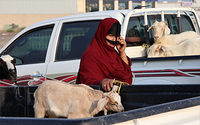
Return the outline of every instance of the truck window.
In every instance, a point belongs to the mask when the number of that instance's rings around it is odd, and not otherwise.
[[[177,19],[174,15],[171,15],[170,18],[171,30],[171,34],[178,34],[179,32],[178,28]],[[169,22],[168,23],[169,25]]]
[[[181,15],[181,20],[182,32],[187,31],[195,31],[195,29],[191,20],[189,16],[185,15]]]
[[[9,46],[4,52],[4,54],[9,54],[14,57],[16,57],[22,59],[24,65],[25,64],[43,63],[45,62],[46,54],[49,42],[54,25],[48,25],[50,26],[46,26],[33,29],[32,30],[27,32],[22,35]]]
[[[56,55],[56,61],[69,60],[76,59],[80,59],[82,55],[87,48],[93,38],[99,24],[100,20],[96,20],[98,21],[86,21],[82,22],[66,23],[63,24],[61,33],[59,39],[59,43]]]
[[[143,25],[144,23],[143,17],[131,17],[129,20],[128,26],[127,28],[126,37],[125,39],[127,43],[127,46],[141,46],[144,42],[145,44],[145,31],[144,31],[145,29]]]
[[[194,13],[190,12],[187,12],[187,14],[190,18],[191,19],[193,24],[194,24],[195,31],[199,34],[200,32],[200,28],[197,22],[197,19]]]

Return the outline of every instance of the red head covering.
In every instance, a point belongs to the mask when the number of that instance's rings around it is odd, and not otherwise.
[[[108,34],[107,32],[111,27],[117,20],[112,18],[106,18],[100,22],[94,37],[89,46],[82,56],[79,70],[76,83],[83,83],[89,85],[99,85],[101,80],[105,78],[109,78],[118,80],[132,84],[132,73],[129,65],[126,64],[119,56],[115,49],[107,45],[105,38]]]

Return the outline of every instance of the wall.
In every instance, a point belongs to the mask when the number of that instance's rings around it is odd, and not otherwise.
[[[0,0],[0,14],[61,14],[68,13],[72,14],[77,13],[77,1],[81,2],[79,1],[81,0]]]
[[[31,25],[40,21],[41,21],[54,18],[58,17],[67,16],[71,14],[0,14],[0,31],[3,30],[4,25],[11,25],[13,23],[19,26],[20,27],[27,27]]]
[[[71,15],[81,13],[85,13],[85,0],[0,0],[0,31],[3,30],[4,25],[10,25],[13,23],[19,26],[20,27],[28,27],[28,26],[37,22],[53,18]]]

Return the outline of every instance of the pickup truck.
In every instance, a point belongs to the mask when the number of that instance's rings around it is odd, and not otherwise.
[[[127,42],[126,54],[131,58],[132,62],[133,85],[150,84],[188,84],[192,82],[194,84],[199,84],[200,78],[200,55],[192,56],[167,57],[153,58],[147,58],[145,47],[141,46],[144,44],[150,45],[154,44],[153,31],[147,32],[147,30],[152,24],[154,20],[160,21],[165,20],[167,22],[172,34],[175,34],[186,31],[193,31],[200,32],[199,18],[195,11],[190,8],[152,8],[148,9],[120,10],[94,12],[74,15],[47,20],[32,25],[23,30],[14,37],[0,50],[0,55],[7,54],[17,58],[17,67],[18,77],[25,76],[26,74],[29,80],[31,75],[45,76],[47,78],[61,80],[65,82],[75,83],[76,77],[79,67],[80,59],[84,51],[85,51],[93,37],[99,23],[103,19],[109,17],[116,18],[121,24],[121,35]],[[11,86],[16,84],[5,81],[1,81],[0,86]],[[24,86],[24,82],[19,81],[18,84]]]
[[[7,80],[0,80],[0,124],[8,125],[17,124],[21,125],[30,124],[40,124],[44,125],[48,124],[72,124],[105,125],[109,124],[124,125],[128,124],[137,125],[175,125],[179,124],[190,125],[200,125],[200,55],[192,56],[167,57],[147,58],[145,48],[142,44],[152,45],[154,42],[152,30],[148,34],[147,30],[152,24],[155,19],[159,21],[163,20],[167,21],[172,34],[188,31],[195,31],[199,33],[200,29],[198,16],[194,10],[190,8],[153,8],[147,9],[122,10],[95,12],[62,17],[39,22],[28,27],[11,39],[0,51],[1,54],[9,54],[17,59],[18,85]],[[44,118],[40,119],[34,118],[33,105],[34,104],[33,93],[37,89],[37,85],[41,84],[45,79],[64,81],[62,82],[74,83],[76,79],[76,74],[78,70],[81,56],[89,44],[93,36],[100,21],[107,17],[112,17],[117,19],[122,25],[121,36],[126,39],[127,44],[126,53],[132,59],[133,84],[128,86],[124,85],[121,87],[120,94],[122,98],[122,103],[125,109],[123,113],[111,113],[106,116],[99,115],[93,118],[81,119],[70,119],[56,118],[58,119]],[[101,86],[90,86],[96,89],[102,90]],[[138,40],[133,40],[135,38]]]

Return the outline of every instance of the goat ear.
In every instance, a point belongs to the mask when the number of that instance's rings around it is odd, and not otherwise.
[[[109,92],[105,92],[103,95],[103,97],[109,96]]]
[[[161,45],[159,44],[157,44],[156,50],[159,51],[161,47]]]
[[[171,31],[168,27],[168,23],[165,21],[161,21],[164,22],[166,24],[164,28],[164,31],[165,35],[171,34],[170,33]]]
[[[117,91],[119,87],[116,85],[114,85],[112,89],[112,92],[117,92]]]
[[[108,101],[107,97],[103,97],[105,98],[100,99],[97,104],[97,107],[98,111],[101,111],[103,108],[108,102]]]
[[[169,35],[171,31],[168,27],[169,26],[165,26],[164,31],[165,35]]]
[[[168,50],[165,46],[161,46],[160,49],[161,50],[164,52],[167,52]]]

